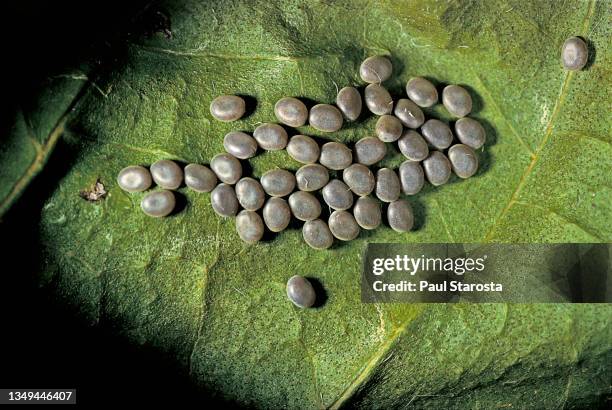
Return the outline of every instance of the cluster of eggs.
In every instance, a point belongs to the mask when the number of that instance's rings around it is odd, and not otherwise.
[[[475,151],[485,143],[485,130],[479,122],[466,116],[472,111],[472,100],[467,90],[457,85],[448,85],[442,92],[442,103],[449,113],[460,118],[454,125],[455,134],[446,123],[436,119],[427,120],[421,108],[434,106],[439,100],[437,88],[422,77],[412,78],[406,85],[406,97],[394,102],[390,94],[382,85],[392,74],[392,62],[382,55],[365,59],[360,67],[360,76],[367,84],[363,97],[355,87],[344,87],[338,93],[335,104],[317,104],[309,109],[299,98],[285,97],[276,102],[274,112],[278,122],[290,128],[308,125],[322,132],[335,132],[341,128],[345,120],[354,121],[360,117],[364,105],[372,113],[379,116],[375,129],[376,136],[362,138],[351,148],[340,142],[328,142],[321,145],[313,138],[300,134],[290,137],[283,125],[266,122],[257,126],[251,135],[241,131],[233,131],[225,135],[223,143],[226,152],[213,157],[209,167],[199,164],[189,164],[183,169],[171,160],[159,160],[148,169],[141,166],[132,166],[122,169],[118,177],[119,186],[130,192],[147,190],[155,182],[162,190],[151,192],[142,199],[141,208],[148,215],[158,217],[169,215],[173,211],[176,201],[172,191],[184,184],[198,192],[211,192],[211,204],[216,213],[224,217],[236,216],[236,229],[241,239],[248,243],[258,242],[263,236],[265,228],[275,233],[287,229],[292,217],[304,222],[302,230],[305,243],[316,249],[327,249],[333,244],[334,238],[344,241],[355,240],[361,229],[372,230],[382,223],[382,203],[387,204],[386,215],[389,226],[397,232],[412,230],[414,219],[411,204],[400,195],[414,195],[421,190],[426,180],[437,186],[448,182],[452,171],[461,178],[471,177],[478,170],[478,157]],[[286,150],[290,157],[303,164],[295,173],[282,169],[273,169],[263,174],[259,180],[243,175],[242,161],[254,157],[260,149],[268,151]],[[245,99],[234,95],[222,95],[211,101],[210,110],[215,119],[226,122],[235,121],[246,113]],[[381,167],[374,173],[369,167],[385,158],[388,143],[395,143],[406,159],[397,171]],[[332,210],[326,221],[320,218],[323,211],[319,197]],[[342,178],[330,178],[330,171],[336,172]]]
[[[177,203],[172,191],[184,184],[195,192],[211,192],[211,203],[215,212],[223,217],[236,216],[236,228],[241,239],[250,243],[260,241],[264,232],[264,224],[271,232],[280,232],[288,226],[292,216],[304,222],[303,237],[310,247],[324,249],[332,245],[334,237],[346,241],[357,237],[360,229],[375,229],[382,221],[381,201],[388,204],[387,219],[390,226],[398,232],[409,231],[413,225],[414,216],[409,202],[400,198],[400,194],[413,195],[419,192],[427,179],[434,186],[446,184],[452,171],[460,178],[469,178],[478,170],[478,158],[475,151],[485,144],[485,131],[481,124],[466,116],[472,111],[472,100],[467,90],[457,85],[449,85],[442,90],[442,103],[449,113],[459,118],[454,125],[454,135],[447,123],[434,119],[426,120],[421,108],[431,107],[439,102],[438,90],[432,83],[421,77],[412,78],[406,85],[406,97],[394,102],[390,94],[381,84],[392,75],[392,64],[385,56],[373,56],[362,62],[359,73],[362,80],[369,84],[364,91],[364,98],[355,87],[344,87],[337,94],[336,105],[318,104],[310,109],[296,97],[284,97],[276,103],[274,113],[280,123],[290,127],[301,127],[307,123],[321,132],[335,132],[341,128],[344,120],[355,121],[361,114],[364,101],[368,110],[379,117],[375,127],[376,137],[366,137],[358,141],[352,150],[340,142],[327,142],[321,146],[312,138],[302,134],[290,137],[281,125],[270,123],[260,124],[252,135],[238,131],[227,133],[223,143],[226,153],[216,155],[209,166],[191,163],[183,169],[171,160],[160,160],[151,165],[150,170],[141,166],[129,166],[120,171],[117,180],[120,187],[129,192],[146,191],[154,182],[162,189],[145,195],[141,202],[141,208],[148,216],[161,217],[171,214]],[[270,151],[285,149],[292,158],[304,164],[295,174],[283,169],[268,170],[259,180],[242,176],[241,161],[254,157],[259,148]],[[245,115],[246,103],[240,96],[224,95],[213,100],[210,107],[211,115],[221,121],[234,121]],[[287,281],[287,296],[297,307],[306,308],[315,305],[316,293],[308,278],[293,276]],[[571,37],[564,43],[561,58],[564,67],[569,70],[580,70],[587,64],[588,48],[583,38]],[[375,176],[368,167],[381,161],[387,153],[386,143],[395,143],[406,158],[397,173],[387,168],[378,169]],[[327,223],[319,218],[322,212],[321,203],[312,192],[320,190],[324,202],[332,209]],[[342,171],[342,179],[330,179],[329,170]]]

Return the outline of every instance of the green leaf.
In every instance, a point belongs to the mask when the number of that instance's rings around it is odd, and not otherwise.
[[[552,1],[416,2],[203,2],[183,0],[159,6],[171,23],[172,37],[162,34],[129,38],[120,53],[94,81],[69,80],[52,96],[66,96],[64,104],[46,104],[35,111],[44,125],[30,128],[25,120],[14,125],[12,143],[3,147],[0,198],[4,212],[41,166],[59,136],[77,152],[69,169],[42,207],[40,233],[45,261],[39,281],[94,325],[110,328],[134,343],[149,345],[172,357],[202,387],[234,402],[265,408],[378,407],[460,408],[525,407],[540,408],[585,407],[605,401],[612,375],[612,307],[604,305],[374,305],[360,303],[361,254],[367,242],[607,242],[612,240],[612,155],[609,113],[610,65],[610,7],[605,1],[559,3]],[[438,84],[463,83],[475,97],[474,116],[485,124],[489,139],[481,155],[481,171],[471,179],[428,189],[410,199],[416,209],[417,231],[399,235],[385,226],[325,251],[314,251],[303,243],[300,229],[292,228],[252,247],[241,243],[231,221],[218,218],[211,209],[209,195],[181,190],[186,207],[174,216],[159,220],[147,217],[138,209],[142,194],[126,194],[114,182],[118,171],[129,164],[149,164],[161,158],[206,163],[222,149],[223,135],[231,130],[252,131],[259,122],[274,121],[273,104],[285,95],[332,103],[339,87],[359,84],[358,65],[367,55],[390,54],[396,74],[386,85],[398,96],[410,76],[428,76]],[[325,289],[328,298],[321,308],[300,311],[285,299],[285,280],[295,273],[318,279]],[[213,120],[207,107],[214,96],[226,93],[252,96],[258,103],[253,114],[230,125]],[[582,72],[564,72],[558,59],[562,42],[571,35],[583,35],[596,49],[594,61]],[[351,143],[373,132],[375,118],[371,117],[329,136],[304,127],[301,132]],[[298,165],[283,152],[265,153],[250,162],[255,177],[274,166],[296,169]],[[78,194],[100,179],[109,195],[97,202],[84,201]],[[83,82],[90,85],[65,116]],[[395,152],[384,163],[396,167],[402,159]],[[448,120],[442,108],[426,114]]]
[[[13,113],[14,122],[8,125],[0,150],[0,162],[3,166],[0,172],[0,217],[4,214],[19,197],[33,179],[44,167],[58,140],[64,131],[67,115],[79,98],[80,92],[86,83],[87,76],[80,72],[63,75],[48,79],[40,93],[24,104],[17,107]]]

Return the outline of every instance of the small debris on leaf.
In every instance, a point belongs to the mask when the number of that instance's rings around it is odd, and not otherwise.
[[[80,191],[79,196],[84,199],[90,202],[95,202],[99,201],[104,198],[107,194],[105,187],[102,183],[99,177],[94,184],[88,189]]]

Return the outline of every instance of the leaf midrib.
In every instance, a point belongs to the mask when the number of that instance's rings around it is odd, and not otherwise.
[[[565,71],[561,85],[559,94],[555,102],[553,111],[545,129],[543,138],[533,154],[530,162],[521,176],[517,186],[513,192],[508,203],[496,218],[484,237],[483,242],[490,242],[498,225],[503,218],[517,202],[523,189],[527,182],[528,178],[535,167],[542,151],[545,147],[553,132],[556,120],[566,99],[569,88],[569,85],[575,74],[575,71]],[[581,34],[585,36],[589,27],[594,13],[596,0],[591,0],[585,17]]]

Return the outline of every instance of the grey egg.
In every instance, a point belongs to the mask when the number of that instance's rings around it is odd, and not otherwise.
[[[413,228],[414,222],[414,216],[412,207],[408,201],[404,199],[400,199],[389,204],[387,211],[387,219],[390,227],[397,232],[408,232]]]
[[[288,135],[285,129],[281,125],[270,123],[263,123],[256,128],[253,133],[254,138],[262,149],[269,151],[282,150],[287,146],[288,139]]]
[[[291,219],[291,211],[289,206],[283,198],[273,197],[267,200],[263,208],[263,219],[266,225],[271,232],[280,232],[287,228]]]
[[[180,166],[173,161],[169,160],[159,160],[151,165],[150,170],[153,180],[160,188],[173,190],[179,188],[183,181],[183,171]]]
[[[171,191],[165,190],[151,192],[145,195],[141,202],[141,209],[146,215],[154,217],[163,217],[169,215],[174,210],[176,203],[175,195]]]
[[[392,64],[390,60],[383,56],[373,56],[365,59],[360,66],[359,73],[362,80],[368,83],[380,83],[387,80],[392,75]]]
[[[326,167],[333,170],[341,170],[349,166],[352,162],[352,152],[346,145],[336,142],[327,142],[321,148],[321,152],[319,162]]]
[[[329,181],[329,172],[327,168],[319,164],[308,164],[298,169],[296,173],[296,182],[299,190],[304,191],[315,191],[324,187]]]
[[[315,140],[310,137],[303,135],[295,135],[290,139],[286,149],[288,154],[294,159],[299,162],[307,164],[314,163],[318,160],[320,152],[319,146]]]
[[[302,221],[307,221],[317,219],[320,215],[322,210],[319,200],[311,193],[303,191],[298,191],[291,194],[288,201],[292,214],[298,219]]]
[[[419,162],[408,160],[401,164],[398,171],[402,193],[406,195],[414,195],[421,191],[425,182],[423,169]]]
[[[588,47],[585,41],[578,37],[570,37],[563,44],[561,56],[561,62],[565,69],[570,70],[580,70],[588,63]]]
[[[453,135],[449,126],[445,123],[436,119],[430,119],[422,125],[421,130],[422,135],[429,144],[433,147],[440,150],[448,148],[451,144],[453,140]]]
[[[259,241],[263,237],[264,231],[264,224],[261,217],[256,212],[247,210],[242,210],[237,216],[235,221],[237,233],[244,242],[251,244]]]
[[[376,229],[381,224],[382,218],[381,205],[379,201],[371,197],[359,197],[357,200],[353,208],[353,215],[358,225],[362,228],[368,230]]]
[[[438,93],[435,86],[429,81],[421,77],[416,77],[407,82],[406,89],[407,96],[420,107],[430,107],[437,103],[438,99]]]
[[[413,161],[421,161],[428,157],[429,151],[427,143],[419,133],[413,130],[409,129],[404,131],[404,132],[398,141],[398,146],[402,154],[407,158]]]
[[[210,111],[214,118],[220,121],[227,122],[238,120],[244,115],[246,108],[245,101],[241,97],[232,95],[225,95],[214,98],[210,105]]]
[[[296,178],[292,173],[284,169],[273,169],[263,174],[261,178],[261,184],[264,190],[268,195],[276,197],[282,197],[290,194],[294,189],[296,185]]]
[[[399,99],[395,105],[394,114],[401,122],[405,127],[411,128],[415,129],[422,125],[425,120],[424,112],[413,102],[408,99]]]
[[[396,200],[400,197],[401,187],[399,178],[395,171],[388,168],[380,168],[376,174],[376,184],[375,191],[377,198],[384,202],[391,202]]]
[[[446,183],[450,177],[451,173],[451,164],[447,157],[441,151],[432,151],[427,159],[422,162],[424,173],[428,181],[434,186],[438,186]]]
[[[464,144],[474,149],[478,149],[484,145],[486,138],[485,128],[477,121],[469,117],[465,117],[458,120],[455,124],[455,132],[459,140]]]
[[[303,230],[302,234],[305,241],[308,245],[315,249],[321,250],[329,248],[333,243],[333,236],[327,224],[322,219],[317,219],[305,222],[303,226]]]
[[[472,109],[472,100],[470,95],[466,89],[457,85],[448,85],[443,89],[442,96],[442,100],[443,104],[449,113],[459,117],[463,117],[469,114]]]
[[[149,170],[141,166],[129,166],[122,169],[119,173],[117,179],[117,183],[122,190],[129,192],[141,192],[149,189],[152,184],[152,178]]]
[[[286,288],[287,296],[292,303],[298,307],[303,308],[310,308],[315,304],[316,298],[316,292],[309,280],[301,276],[295,275],[288,280]]]
[[[247,159],[255,156],[258,147],[255,139],[246,133],[237,131],[233,131],[225,135],[223,143],[226,152],[240,159]]]
[[[250,211],[255,211],[259,209],[263,206],[265,199],[265,192],[259,181],[249,177],[242,178],[236,183],[235,188],[236,196],[238,201],[243,208]]]
[[[375,128],[375,132],[379,139],[384,142],[393,142],[399,139],[402,134],[403,130],[403,126],[399,119],[394,116],[390,115],[382,115],[377,121]]]
[[[308,110],[305,104],[297,98],[291,97],[286,97],[277,101],[274,108],[274,112],[277,119],[282,123],[292,127],[299,127],[304,125],[308,118]]]
[[[385,88],[378,84],[369,84],[365,89],[365,93],[364,97],[367,108],[374,114],[379,115],[390,114],[393,110],[393,101],[391,96]]]
[[[385,157],[387,150],[385,143],[375,137],[366,137],[359,140],[354,147],[354,151],[355,161],[364,165],[372,165],[380,161]]]
[[[337,131],[342,127],[343,121],[342,114],[339,109],[334,106],[327,104],[317,104],[311,108],[309,116],[309,124],[317,130],[325,132],[333,132]]]
[[[370,194],[374,190],[376,183],[376,178],[370,169],[366,166],[362,164],[353,164],[343,170],[343,180],[354,193],[360,196],[365,196]]]
[[[332,179],[322,190],[322,195],[325,202],[328,206],[335,210],[345,210],[350,208],[353,203],[353,194],[349,187],[343,182],[337,179]]]
[[[328,220],[328,226],[333,236],[342,241],[349,241],[355,239],[359,235],[360,229],[355,219],[351,213],[347,211],[333,211]]]
[[[447,154],[453,171],[459,178],[468,178],[472,176],[477,172],[479,163],[477,154],[475,152],[471,147],[463,144],[455,144],[449,149]]]
[[[188,164],[184,170],[184,174],[186,186],[195,191],[200,193],[212,191],[217,183],[217,177],[213,171],[206,166],[198,164]]]
[[[226,153],[222,153],[214,156],[211,161],[210,166],[213,171],[222,182],[228,184],[234,184],[242,177],[242,167],[240,161],[232,155]]]
[[[360,116],[362,109],[362,105],[363,105],[361,96],[359,92],[356,88],[352,87],[343,87],[338,93],[336,100],[336,105],[344,115],[346,119],[350,121],[354,121]]]
[[[211,193],[211,204],[214,211],[219,215],[225,217],[235,216],[238,211],[239,205],[234,188],[233,186],[224,183],[220,183]]]

